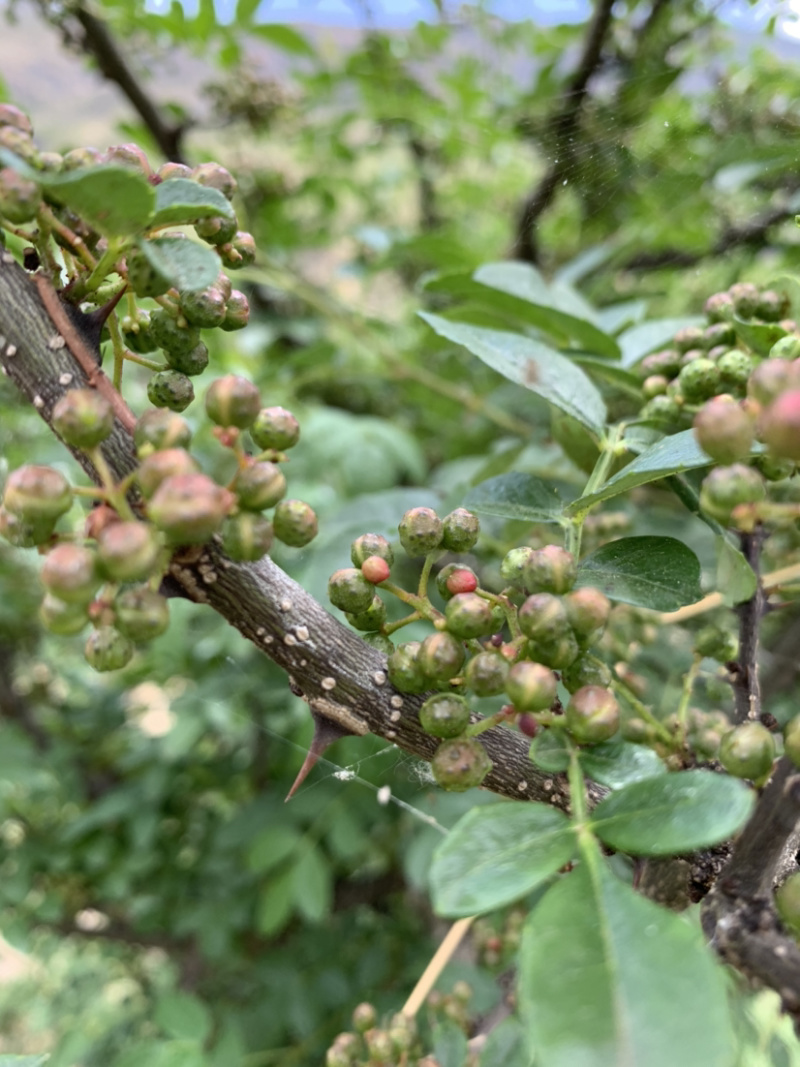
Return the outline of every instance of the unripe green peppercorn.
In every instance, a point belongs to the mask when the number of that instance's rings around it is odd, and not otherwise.
[[[703,337],[703,331],[700,327],[692,326],[688,326],[677,331],[673,339],[674,346],[679,352],[684,353],[692,349],[702,347]]]
[[[528,597],[519,609],[518,616],[520,628],[525,636],[536,641],[554,641],[566,635],[571,629],[564,603],[560,598],[548,593],[537,593]]]
[[[565,712],[565,720],[567,728],[572,737],[580,744],[594,745],[611,738],[618,730],[620,717],[619,708],[612,692],[608,689],[598,686],[591,685],[580,688],[572,695]]]
[[[695,360],[683,367],[679,375],[681,390],[685,398],[691,402],[698,402],[708,399],[717,392],[720,382],[720,372],[716,364],[710,360],[703,358]]]
[[[155,350],[158,346],[152,335],[150,312],[138,308],[135,317],[126,316],[122,318],[120,326],[124,343],[133,352],[139,354],[146,354]]]
[[[372,1004],[364,1002],[358,1005],[353,1011],[352,1018],[354,1028],[358,1033],[363,1033],[375,1026],[377,1022],[377,1013],[375,1008]]]
[[[784,741],[785,753],[796,766],[800,768],[800,714],[790,719],[784,728]]]
[[[105,527],[98,537],[97,557],[100,570],[110,579],[117,582],[129,582],[147,579],[154,574],[160,555],[160,543],[154,529],[146,523],[135,521],[129,522],[117,522]]]
[[[735,659],[738,654],[738,641],[732,633],[725,631],[714,625],[710,625],[702,628],[696,635],[694,645],[696,653],[701,656],[712,658],[721,663],[726,663]]]
[[[480,531],[480,524],[477,516],[464,508],[457,508],[445,517],[442,523],[442,534],[441,547],[449,551],[459,553],[470,551],[476,545]]]
[[[531,593],[545,592],[555,594],[563,594],[571,589],[577,576],[577,562],[572,554],[555,545],[547,545],[531,554],[523,568],[523,585]]]
[[[30,521],[23,519],[7,510],[6,506],[0,506],[0,536],[13,546],[19,548],[30,548],[43,545],[52,537],[55,526],[55,520],[41,519]]]
[[[191,174],[192,179],[201,185],[217,189],[229,200],[233,199],[238,187],[236,180],[228,170],[217,162],[211,161],[194,167]]]
[[[710,296],[705,302],[704,309],[707,316],[712,323],[716,322],[727,321],[733,318],[735,311],[734,301],[732,296],[727,292],[719,292]]]
[[[375,594],[369,607],[364,611],[357,613],[346,612],[346,617],[348,621],[355,629],[366,632],[380,630],[386,622],[387,614],[386,606],[380,596]]]
[[[760,295],[756,312],[757,316],[764,321],[771,322],[776,322],[788,315],[790,308],[790,303],[786,295],[772,290],[765,290]]]
[[[752,357],[737,349],[731,349],[720,355],[717,361],[717,366],[720,373],[720,384],[721,388],[733,390],[739,394],[746,389],[749,378],[754,368],[754,362]]]
[[[150,328],[152,336],[158,346],[168,353],[176,355],[188,353],[197,346],[200,341],[199,331],[194,327],[182,324],[175,318],[162,309],[152,313],[150,319]]]
[[[608,598],[599,590],[589,585],[568,593],[562,600],[568,621],[579,643],[583,645],[591,643],[601,635],[608,621],[611,610],[611,604]]]
[[[401,544],[409,556],[414,557],[423,556],[438,548],[442,540],[443,532],[442,522],[432,509],[425,507],[418,507],[409,510],[404,514],[398,527]]]
[[[391,545],[385,537],[372,533],[365,533],[351,543],[350,557],[354,567],[361,567],[367,558],[377,556],[385,560],[391,567],[394,562],[394,553]]]
[[[139,458],[143,458],[154,450],[159,450],[176,448],[187,449],[192,440],[192,431],[187,421],[177,413],[161,408],[146,410],[137,421],[134,431],[134,440]]]
[[[240,470],[235,483],[235,489],[240,507],[252,511],[259,511],[274,506],[286,493],[286,479],[279,467],[269,461],[258,461],[247,466]]]
[[[20,109],[14,105],[9,103],[2,103],[0,106],[0,127],[5,126],[14,127],[30,137],[33,135],[33,129],[29,117]]]
[[[154,298],[165,294],[172,284],[169,276],[163,273],[155,266],[151,262],[139,248],[132,248],[126,253],[127,277],[129,286],[135,295],[141,298]]]
[[[207,541],[218,531],[227,515],[232,509],[235,499],[231,493],[202,474],[184,474],[167,477],[160,483],[148,505],[148,517],[167,537],[171,544],[201,544]]]
[[[760,292],[754,284],[747,282],[740,282],[731,286],[728,291],[733,300],[737,315],[745,319],[753,317],[757,312],[760,300]]]
[[[189,377],[175,370],[169,370],[154,373],[148,383],[147,390],[148,398],[155,407],[168,409],[178,412],[185,410],[194,398],[194,389]]]
[[[84,652],[87,661],[97,672],[105,672],[119,669],[127,665],[134,653],[134,647],[131,641],[112,626],[102,626],[92,632],[87,641]]]
[[[358,614],[365,611],[371,606],[374,594],[374,588],[364,577],[359,569],[353,568],[343,568],[335,572],[330,578],[328,584],[328,595],[333,605],[343,611]]]
[[[71,543],[62,543],[54,547],[46,556],[42,567],[41,578],[46,590],[67,603],[87,604],[92,600],[96,591],[100,584],[100,577],[97,572],[95,555],[90,549]]]
[[[23,225],[33,220],[42,202],[41,194],[38,184],[24,177],[12,168],[1,168],[0,173],[0,215],[12,223],[18,225]]]
[[[218,327],[224,320],[226,313],[226,299],[221,289],[214,285],[201,290],[181,292],[180,303],[181,312],[188,323],[200,329],[208,329]]]
[[[793,872],[777,890],[775,894],[776,909],[783,924],[793,937],[800,938],[800,872]]]
[[[388,636],[380,632],[361,633],[362,640],[374,648],[388,656],[392,654],[395,650],[394,644]]]
[[[281,500],[276,507],[273,516],[273,525],[275,536],[285,544],[294,547],[302,547],[309,543],[316,536],[318,528],[317,518],[312,508],[304,502],[299,500]]]
[[[242,429],[249,427],[254,421],[260,410],[260,396],[257,387],[247,379],[231,374],[215,380],[206,392],[205,405],[208,416],[217,424],[225,427],[232,426]]]
[[[592,656],[584,655],[577,659],[562,671],[562,681],[568,692],[573,693],[586,686],[599,686],[608,689],[612,680],[611,670],[603,663]]]
[[[470,721],[470,710],[466,700],[455,694],[441,693],[428,698],[420,709],[419,714],[420,723],[425,731],[432,736],[444,739],[458,737],[466,728]]]
[[[644,405],[640,414],[642,419],[660,423],[674,424],[681,415],[681,405],[671,396],[655,396]]]
[[[217,246],[228,244],[236,234],[238,225],[237,218],[218,215],[203,219],[195,223],[195,232],[203,240],[212,245]]]
[[[179,475],[186,475],[199,473],[199,469],[195,460],[184,448],[172,447],[154,452],[143,459],[139,465],[137,472],[137,478],[142,493],[145,498],[151,498],[163,481],[167,478]]]
[[[431,683],[427,677],[418,660],[418,654],[421,647],[420,642],[406,642],[400,644],[389,656],[387,662],[387,674],[392,685],[401,692],[412,694],[422,693],[431,687]]]
[[[72,503],[72,490],[65,477],[52,468],[38,465],[25,465],[9,473],[3,495],[3,504],[7,511],[29,524],[38,525],[54,524],[61,515],[68,511]]]
[[[523,577],[525,567],[534,554],[534,549],[527,546],[522,546],[510,550],[503,559],[500,566],[500,574],[505,582],[517,588],[522,588],[524,583]]]
[[[132,641],[140,644],[158,637],[167,630],[169,623],[169,609],[167,599],[155,591],[145,586],[122,590],[114,600],[114,625],[119,632]]]
[[[445,682],[456,676],[460,671],[465,659],[465,650],[462,642],[446,631],[432,634],[425,638],[420,647],[417,660],[423,672],[434,682]]]
[[[223,331],[232,332],[246,327],[249,320],[249,303],[246,296],[238,290],[233,289],[226,303],[226,315],[220,327]]]
[[[493,696],[502,693],[505,687],[505,680],[509,670],[509,665],[503,657],[496,653],[487,651],[479,653],[469,660],[464,673],[466,686],[480,697]]]
[[[542,711],[550,707],[556,699],[557,687],[555,676],[551,670],[541,664],[528,661],[520,661],[510,667],[505,683],[505,691],[514,707],[521,712],[533,712]]]
[[[756,781],[763,779],[771,770],[775,756],[775,741],[769,730],[759,722],[747,722],[735,728],[723,736],[720,747],[719,760],[731,775]]]
[[[462,593],[454,596],[447,603],[445,613],[447,628],[449,632],[463,639],[470,639],[489,635],[495,631],[495,622],[490,604],[475,593]]]
[[[271,522],[261,515],[250,511],[243,511],[224,520],[220,533],[224,550],[231,559],[238,562],[254,562],[264,557],[270,550],[273,540],[273,530]]]
[[[777,360],[766,360],[755,367],[749,379],[747,389],[749,395],[763,405],[767,406],[780,395],[789,390],[800,388],[800,374],[796,365],[787,361]]]
[[[285,451],[295,446],[300,438],[300,426],[298,421],[292,413],[281,407],[261,408],[249,430],[251,437],[258,448],[263,450],[272,449],[279,451]]]
[[[704,480],[701,487],[700,500],[702,508],[719,521],[726,524],[730,522],[734,508],[740,505],[758,503],[766,497],[765,482],[757,470],[739,463],[731,466],[715,468]]]
[[[201,341],[196,346],[187,352],[173,353],[165,350],[166,361],[171,369],[189,377],[198,376],[204,372],[209,362],[209,356],[207,346]]]
[[[800,336],[792,335],[788,335],[779,339],[771,348],[768,354],[768,359],[780,359],[792,361],[800,357]]]
[[[81,631],[89,621],[85,604],[68,603],[48,592],[43,599],[39,611],[39,617],[42,624],[49,632],[62,636],[74,635]]]
[[[759,422],[760,435],[773,454],[779,457],[795,461],[800,460],[800,389],[793,389],[779,395],[763,413]]]
[[[68,444],[81,449],[91,449],[107,438],[113,429],[114,417],[111,405],[108,400],[94,389],[86,388],[70,390],[59,399],[53,408],[52,417],[53,426],[61,438]]]
[[[729,464],[745,458],[749,455],[755,436],[755,423],[751,414],[731,397],[725,394],[709,399],[696,415],[694,421],[694,436],[701,448],[714,460],[723,464]]]
[[[431,770],[438,785],[445,790],[459,792],[468,790],[481,784],[492,767],[491,760],[480,742],[473,739],[455,739],[446,741],[437,749],[431,764]]]

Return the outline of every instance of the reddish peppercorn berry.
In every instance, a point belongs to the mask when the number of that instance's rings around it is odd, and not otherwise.
[[[364,577],[372,584],[379,584],[387,580],[390,575],[390,568],[388,562],[379,556],[369,556],[361,566],[361,571]]]

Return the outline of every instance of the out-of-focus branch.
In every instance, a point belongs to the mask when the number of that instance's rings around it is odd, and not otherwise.
[[[613,0],[597,0],[594,16],[590,22],[582,53],[577,67],[562,94],[560,105],[547,125],[553,140],[555,159],[536,187],[523,203],[519,214],[513,254],[515,258],[534,263],[538,261],[538,250],[535,235],[535,223],[550,203],[558,186],[569,168],[572,157],[570,143],[578,126],[581,111],[590,79],[601,64],[603,45],[612,22]]]
[[[753,596],[736,608],[739,619],[739,653],[733,680],[735,704],[735,722],[740,723],[758,718],[761,710],[758,664],[759,634],[765,606],[765,596],[760,571],[761,547],[765,536],[762,527],[752,532],[741,534],[740,545],[744,556],[756,576],[756,588]]]
[[[146,93],[126,61],[104,21],[94,15],[84,6],[78,5],[73,12],[83,31],[81,43],[85,51],[94,58],[102,74],[118,86],[135,109],[167,159],[176,162],[185,162],[182,150],[182,141],[185,125],[169,125],[163,118],[157,106]]]

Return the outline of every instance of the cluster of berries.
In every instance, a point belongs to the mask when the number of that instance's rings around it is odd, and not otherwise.
[[[578,571],[573,555],[556,546],[512,548],[499,568],[507,587],[498,595],[480,587],[477,573],[465,564],[449,563],[439,570],[434,583],[446,607],[440,612],[428,597],[427,580],[433,563],[443,551],[457,553],[471,551],[480,535],[478,518],[461,507],[442,520],[431,508],[419,507],[405,513],[398,527],[400,543],[411,557],[426,557],[419,593],[413,594],[388,581],[394,558],[391,544],[378,534],[364,534],[350,547],[353,567],[337,571],[329,581],[330,602],[344,611],[354,627],[367,632],[368,640],[388,652],[388,678],[399,692],[418,694],[437,689],[423,704],[418,715],[424,730],[441,741],[430,768],[440,786],[457,792],[481,784],[492,765],[476,735],[499,723],[515,724],[532,737],[544,726],[565,727],[578,744],[595,744],[610,738],[619,727],[619,707],[609,688],[611,675],[604,663],[590,654],[589,648],[600,639],[609,617],[610,603],[601,591],[591,588],[573,589]],[[433,632],[421,641],[404,642],[394,647],[387,634],[422,618],[433,623]],[[475,721],[465,693],[480,697],[504,696],[508,701],[495,715]],[[404,600],[414,611],[402,621],[387,625],[386,606],[375,586]],[[558,696],[558,677],[572,697],[564,710]]]
[[[148,385],[149,400],[156,406],[182,412],[195,397],[191,378],[205,371],[210,358],[200,330],[237,331],[248,324],[249,306],[246,294],[234,289],[226,273],[253,264],[256,250],[252,234],[241,230],[232,202],[238,183],[226,168],[213,161],[192,168],[171,161],[154,170],[143,150],[136,143],[113,146],[103,152],[85,146],[63,154],[40,151],[33,142],[31,125],[26,115],[11,105],[0,104],[0,148],[3,152],[0,171],[0,225],[32,241],[41,261],[61,269],[56,259],[44,247],[49,235],[60,246],[70,281],[64,297],[87,305],[127,294],[127,313],[116,317],[120,332],[111,334],[116,355],[154,371]],[[142,183],[154,188],[172,184],[136,232],[125,236],[105,236],[73,210],[62,179],[81,172],[88,179],[121,167],[138,176]],[[193,258],[186,232],[171,227],[190,227],[210,253],[200,262]],[[136,299],[150,301],[150,308],[139,306]],[[35,226],[27,233],[18,227]]]
[[[327,1067],[440,1067],[439,1061],[432,1055],[426,1054],[414,1019],[401,1013],[392,1015],[383,1026],[379,1026],[378,1012],[372,1004],[365,1002],[356,1007],[352,1016],[352,1030],[340,1033],[327,1051],[325,1063]],[[429,994],[426,1004],[431,1021],[446,1020],[454,1022],[466,1032],[470,1024],[469,1005],[473,995],[472,989],[465,981],[457,981],[449,994],[435,990]],[[471,1056],[464,1067],[473,1067],[477,1060]]]
[[[88,514],[82,539],[56,533],[56,523],[73,505],[73,490],[62,474],[50,467],[26,465],[8,475],[0,511],[0,534],[17,547],[38,547],[45,555],[41,576],[46,592],[40,611],[44,626],[57,634],[76,634],[90,621],[94,627],[85,647],[87,661],[98,671],[116,670],[130,662],[136,644],[154,639],[166,630],[169,620],[167,601],[158,590],[173,553],[178,547],[201,544],[218,535],[230,559],[254,562],[268,552],[275,536],[288,545],[303,546],[315,537],[318,525],[313,510],[300,500],[285,500],[286,480],[278,464],[300,436],[296,417],[281,407],[263,408],[257,388],[246,380],[230,374],[213,382],[206,396],[206,412],[215,425],[216,438],[237,456],[237,471],[228,486],[222,486],[202,472],[189,451],[192,430],[180,414],[152,408],[140,417],[133,432],[139,463],[131,478],[120,484],[106,484],[101,492],[102,503]],[[68,391],[53,410],[53,426],[66,443],[86,451],[101,472],[106,468],[99,447],[114,428],[113,412],[107,400],[91,388]],[[247,428],[259,455],[249,456],[242,445],[241,431]],[[134,485],[138,492],[137,516],[127,498]],[[262,513],[274,507],[272,522]]]

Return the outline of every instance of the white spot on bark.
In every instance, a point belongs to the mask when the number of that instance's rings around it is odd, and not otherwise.
[[[33,405],[37,410],[41,410],[44,406],[44,400],[40,395],[36,395],[33,400]]]
[[[400,710],[395,710],[391,712],[389,717],[391,722],[398,722],[402,717]]]
[[[301,626],[296,627],[296,635],[298,640],[302,642],[309,640],[309,631],[307,627],[303,625],[299,625]]]
[[[390,705],[394,708],[403,708],[404,701],[402,697],[395,695],[390,700]]]
[[[384,806],[388,804],[391,798],[391,787],[388,785],[383,785],[377,790],[376,797],[377,800],[380,805]]]
[[[272,635],[267,634],[263,639],[263,643],[266,645],[271,645],[274,641],[274,639]]]
[[[282,612],[287,612],[292,610],[293,605],[291,600],[287,598],[280,602],[279,607]]]
[[[266,631],[264,627],[258,627],[256,631],[256,636],[260,638],[264,636]]]
[[[518,792],[523,792],[527,789],[528,783],[524,779],[518,783],[517,788]]]
[[[303,667],[307,666],[307,662],[309,662],[304,658],[300,660],[300,666]]]
[[[547,780],[543,783],[543,787],[546,792],[550,792],[553,788],[553,784],[552,780]]]
[[[6,251],[2,255],[2,261],[6,264],[10,264],[14,263],[14,258],[12,254]]]
[[[10,358],[15,356],[17,353],[17,346],[13,345],[14,344],[9,344],[6,349],[5,355]]]
[[[392,740],[397,737],[397,732],[394,730],[387,730],[386,735],[387,739]]]
[[[336,680],[332,677],[328,676],[328,677],[323,678],[320,684],[323,689],[329,691],[334,689],[336,685]]]
[[[65,347],[66,342],[63,336],[56,334],[49,339],[47,343],[48,348],[54,351],[59,350]]]
[[[287,633],[283,639],[284,644],[288,646],[293,646],[297,644],[297,640],[295,636],[291,633]]]
[[[70,384],[73,380],[73,376],[70,372],[66,372],[59,376],[59,384],[65,386]]]
[[[378,670],[373,673],[372,677],[374,682],[377,686],[381,686],[385,684],[386,680],[386,674],[382,671]]]

